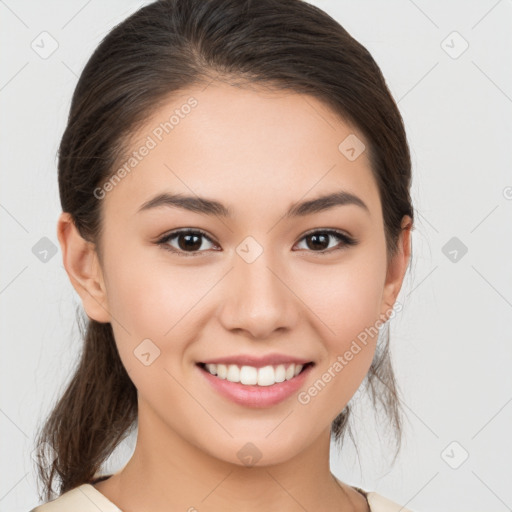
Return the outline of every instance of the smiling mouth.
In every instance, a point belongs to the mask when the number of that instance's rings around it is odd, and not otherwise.
[[[303,365],[293,363],[274,365],[269,365],[257,368],[252,366],[231,364],[214,364],[196,363],[202,370],[220,379],[249,386],[269,386],[293,379],[315,363],[309,362]]]

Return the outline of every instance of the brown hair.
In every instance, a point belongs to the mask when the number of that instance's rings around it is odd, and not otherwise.
[[[301,0],[159,0],[142,8],[114,28],[103,40],[86,64],[73,94],[68,121],[59,149],[58,178],[62,211],[69,212],[82,237],[95,245],[101,258],[101,204],[93,191],[109,179],[129,145],[130,137],[159,106],[174,94],[189,87],[217,80],[244,86],[256,85],[312,95],[322,101],[344,120],[359,129],[368,143],[367,149],[382,204],[388,258],[395,253],[403,215],[414,216],[410,196],[411,168],[409,149],[401,116],[378,66],[368,51],[337,22],[320,9]],[[87,319],[82,353],[70,381],[38,435],[39,477],[46,491],[45,500],[53,499],[53,480],[58,476],[60,480],[58,495],[92,480],[104,462],[137,422],[137,392],[120,359],[110,324]],[[380,402],[393,427],[399,453],[401,442],[401,406],[389,353],[388,335],[378,347],[366,378],[374,406]],[[341,447],[346,430],[353,437],[349,423],[351,408],[348,404],[332,423],[332,434]]]

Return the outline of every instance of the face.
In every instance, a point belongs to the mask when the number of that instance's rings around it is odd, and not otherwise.
[[[239,450],[250,441],[269,464],[287,460],[325,432],[359,387],[371,364],[378,336],[361,334],[388,315],[400,288],[406,261],[401,259],[396,271],[387,266],[384,227],[378,191],[365,150],[354,160],[338,147],[346,138],[355,136],[367,146],[364,137],[312,96],[247,89],[213,83],[206,88],[188,89],[162,106],[132,138],[131,149],[137,154],[116,183],[99,192],[104,224],[100,278],[105,307],[95,308],[83,299],[89,317],[111,323],[122,362],[139,392],[139,423],[180,438],[218,459],[242,465]],[[270,385],[262,386],[267,398],[255,397],[253,387],[226,385],[235,398],[226,396],[213,382],[228,380],[208,375],[197,363],[243,356],[260,357],[277,354],[292,362],[296,358],[312,363],[298,376],[299,386],[291,381],[273,386],[288,390],[272,392]],[[345,194],[353,200],[332,202],[328,208],[291,208],[333,193]],[[161,194],[191,196],[196,202],[188,209],[167,201],[149,202]],[[200,198],[224,205],[207,209]]]

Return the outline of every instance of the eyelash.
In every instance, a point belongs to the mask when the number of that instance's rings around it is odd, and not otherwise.
[[[163,249],[184,257],[193,257],[201,255],[204,251],[188,252],[176,249],[167,244],[168,242],[181,234],[192,234],[201,235],[209,241],[214,243],[212,239],[203,231],[199,229],[183,229],[167,233],[157,241],[155,243],[163,248]],[[321,255],[325,255],[336,251],[345,249],[351,246],[357,245],[359,241],[352,237],[351,237],[340,231],[332,229],[319,229],[306,233],[299,241],[316,234],[325,234],[333,236],[344,242],[341,246],[320,251],[310,251]]]

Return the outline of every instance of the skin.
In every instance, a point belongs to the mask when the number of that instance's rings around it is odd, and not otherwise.
[[[102,201],[104,229],[102,259],[94,246],[81,238],[66,212],[59,217],[58,230],[64,265],[90,319],[111,323],[122,362],[138,390],[139,420],[136,450],[124,469],[94,487],[125,512],[145,510],[156,512],[172,510],[237,511],[369,510],[363,496],[347,484],[338,485],[329,468],[330,426],[361,384],[373,359],[376,336],[306,405],[299,403],[296,394],[269,408],[254,408],[236,404],[219,395],[199,374],[195,362],[224,355],[282,353],[316,362],[302,390],[308,389],[350,346],[357,335],[390,313],[401,287],[410,257],[410,217],[403,219],[398,253],[387,263],[381,204],[366,152],[350,162],[337,147],[351,133],[367,144],[363,136],[314,97],[213,83],[206,87],[191,88],[170,100],[134,135],[132,148],[136,150],[155,127],[193,95],[199,103]],[[137,214],[140,205],[163,191],[210,197],[228,205],[235,213],[231,220],[164,206]],[[303,217],[281,219],[290,204],[339,190],[346,190],[363,199],[370,212],[355,205],[344,205]],[[187,257],[175,254],[154,243],[163,235],[177,228],[204,229],[211,240],[201,238],[200,255]],[[336,228],[358,239],[359,244],[332,251],[344,243],[333,236],[320,248],[303,237],[307,230]],[[247,263],[235,250],[248,235],[254,238],[264,251],[253,263]],[[133,354],[137,346],[149,337],[161,353],[148,367]],[[254,467],[245,466],[236,453],[249,441],[261,452],[261,458]],[[179,237],[166,243],[180,250]]]

